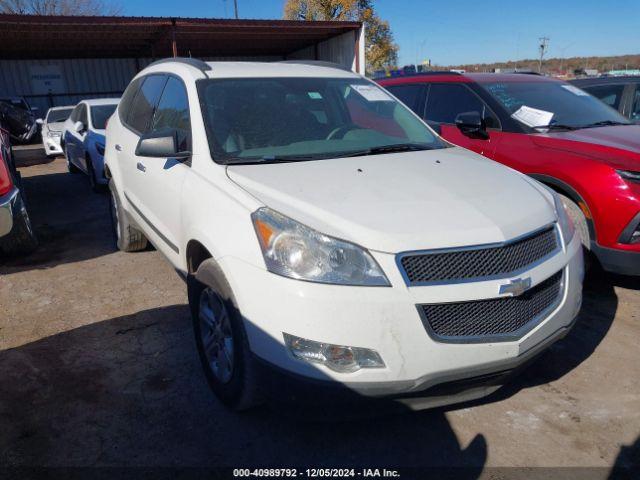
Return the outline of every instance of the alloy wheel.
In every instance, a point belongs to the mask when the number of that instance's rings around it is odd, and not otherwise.
[[[234,343],[230,317],[223,301],[211,288],[207,287],[201,293],[199,305],[199,314],[200,334],[204,353],[211,371],[218,381],[224,384],[230,382],[234,369]]]

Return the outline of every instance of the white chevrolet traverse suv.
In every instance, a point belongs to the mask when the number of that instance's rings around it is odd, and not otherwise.
[[[496,390],[515,370],[568,332],[580,308],[583,273],[581,242],[557,195],[528,177],[444,141],[398,100],[368,79],[334,65],[315,62],[244,63],[172,59],[154,63],[134,77],[108,125],[106,139],[106,174],[110,181],[112,218],[120,250],[138,251],[151,242],[186,279],[198,350],[210,385],[222,402],[238,410],[274,394],[281,399],[318,399],[331,390],[352,398],[375,397],[422,408],[475,399]]]

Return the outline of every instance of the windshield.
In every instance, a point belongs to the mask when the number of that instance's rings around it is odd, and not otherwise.
[[[17,108],[20,108],[25,110],[29,110],[29,108],[25,100],[20,98],[0,98],[0,101],[11,104],[12,105]]]
[[[257,161],[306,160],[372,153],[372,149],[383,147],[422,149],[442,148],[446,146],[430,129],[405,107],[376,85],[359,78],[244,78],[199,81],[199,90],[212,156],[218,163],[249,163]]]
[[[481,86],[486,90],[511,113],[513,118],[530,127],[549,125],[560,125],[572,128],[582,128],[596,124],[607,123],[629,123],[623,116],[599,100],[576,87],[565,83],[548,81],[519,82],[502,82],[482,83]]]
[[[91,106],[91,119],[94,129],[98,130],[102,130],[106,128],[107,119],[108,120],[115,110],[117,106],[115,103],[110,105],[103,105]]]
[[[58,123],[66,121],[69,116],[73,110],[73,107],[70,108],[51,110],[49,112],[46,119],[47,123]]]

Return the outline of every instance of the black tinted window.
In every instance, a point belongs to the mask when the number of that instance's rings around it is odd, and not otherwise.
[[[87,108],[85,104],[81,104],[81,108],[80,108],[78,121],[82,122],[86,129],[88,127],[88,123]]]
[[[81,104],[78,104],[73,110],[69,118],[74,123],[78,121],[79,117],[79,113],[81,108]]]
[[[460,84],[432,84],[429,91],[425,116],[428,121],[432,122],[453,124],[458,114],[462,113],[475,111],[481,114],[485,121],[488,128],[499,128],[499,122],[495,116],[488,108],[481,99],[465,86]]]
[[[150,75],[144,79],[142,85],[134,99],[127,120],[127,124],[134,130],[141,133],[146,132],[150,124],[154,111],[156,105],[166,82],[167,77],[163,75]]]
[[[115,110],[117,105],[113,104],[114,105],[98,105],[91,107],[91,117],[94,130],[95,129],[101,130],[106,128],[107,121],[111,116]]]
[[[171,128],[177,130],[180,144],[178,149],[182,151],[190,150],[190,120],[188,100],[186,89],[181,81],[173,77],[169,77],[162,94],[155,113],[153,124],[153,130],[158,130],[164,128]]]
[[[585,88],[586,91],[610,106],[617,110],[620,104],[624,88],[624,84],[616,84],[614,85],[602,85]]]
[[[421,96],[424,86],[415,84],[417,85],[399,85],[386,87],[389,91],[401,101],[415,112],[421,115],[422,112],[418,111],[420,106]]]
[[[633,104],[631,114],[630,112],[630,117],[634,122],[640,121],[640,85],[637,85],[635,91]]]
[[[141,83],[143,79],[139,78],[129,84],[129,85],[125,90],[121,99],[119,103],[118,109],[120,120],[126,124],[129,112],[131,108],[132,103],[137,93]]]

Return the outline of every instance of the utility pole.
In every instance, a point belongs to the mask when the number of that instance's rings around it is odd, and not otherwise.
[[[234,0],[234,7],[235,19],[237,19],[239,18],[238,13],[238,7],[237,0]]]
[[[539,38],[539,42],[540,40],[539,49],[540,55],[538,73],[541,73],[543,59],[548,47],[549,38],[547,37],[543,37]]]

